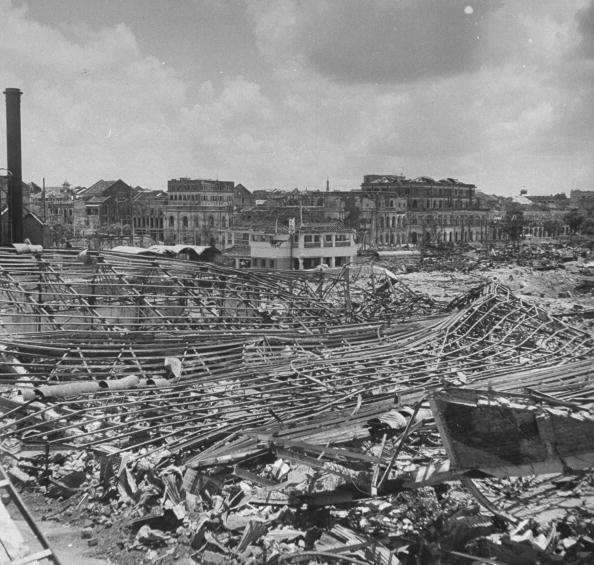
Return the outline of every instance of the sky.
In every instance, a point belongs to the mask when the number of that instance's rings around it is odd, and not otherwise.
[[[574,189],[594,190],[594,0],[27,0],[0,0],[0,86],[22,89],[23,178],[28,181],[87,186],[100,179],[122,179],[132,185],[165,190],[168,179],[181,177],[230,179],[251,189],[324,189],[328,178],[332,189],[357,190],[365,174],[403,174],[409,177],[457,178],[487,193],[514,195],[524,188],[531,194],[551,194]],[[6,167],[5,134],[0,135],[0,167]]]

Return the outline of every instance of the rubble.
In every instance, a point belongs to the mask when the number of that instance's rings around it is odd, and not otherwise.
[[[594,492],[591,466],[594,390],[591,384],[594,337],[496,282],[475,279],[452,300],[415,291],[390,270],[356,268],[330,272],[261,274],[160,258],[132,258],[104,252],[85,265],[67,253],[20,256],[0,253],[0,289],[5,333],[0,340],[0,451],[9,472],[56,502],[46,515],[79,525],[85,539],[119,562],[139,562],[255,563],[344,562],[400,563],[477,562],[557,563],[592,555],[592,514],[579,515]],[[562,497],[553,521],[525,523],[513,501],[553,481],[566,486],[578,479],[578,503],[564,506],[572,497]]]

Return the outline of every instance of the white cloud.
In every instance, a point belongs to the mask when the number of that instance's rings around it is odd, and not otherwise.
[[[568,190],[593,176],[592,150],[594,70],[587,33],[593,9],[583,1],[526,0],[522,2],[452,2],[430,14],[428,0],[379,3],[377,9],[359,18],[363,3],[328,0],[312,3],[289,0],[249,0],[245,7],[261,54],[270,71],[258,80],[248,76],[189,76],[186,68],[183,81],[175,68],[143,53],[131,22],[97,29],[87,24],[65,31],[34,21],[24,8],[16,8],[7,0],[0,0],[3,34],[0,40],[0,77],[4,86],[23,89],[24,178],[59,183],[65,178],[76,184],[88,184],[100,178],[122,177],[130,183],[165,189],[167,178],[185,176],[226,178],[256,188],[275,186],[321,188],[329,175],[333,187],[356,188],[365,172],[400,172],[412,175],[453,176],[478,184],[487,191],[512,192],[520,185],[543,192]],[[5,153],[4,138],[0,135],[0,167]],[[394,28],[398,36],[386,41],[386,31]],[[474,13],[463,13],[468,4]]]
[[[448,2],[443,10],[432,13],[427,2],[374,3],[375,12],[365,3],[321,2],[314,11],[306,3],[284,3],[282,9],[267,3],[251,4],[251,14],[264,55],[272,60],[285,93],[284,104],[289,115],[300,114],[303,127],[313,131],[321,159],[314,165],[320,178],[324,168],[345,181],[361,178],[364,173],[398,171],[402,167],[413,176],[422,174],[456,176],[478,183],[486,190],[508,193],[518,190],[514,175],[538,191],[568,190],[594,173],[594,163],[584,148],[592,144],[591,96],[592,80],[583,78],[587,63],[573,64],[571,57],[581,39],[575,27],[586,27],[590,12],[579,12],[585,2],[528,2],[520,4],[512,2],[473,4],[474,13],[461,16],[475,18],[476,42],[451,42],[452,27],[438,24],[455,6]],[[408,52],[389,38],[389,25],[409,42]],[[271,34],[271,26],[290,33]],[[402,30],[402,22],[409,22],[411,29]],[[583,18],[576,23],[575,13],[581,13]],[[437,58],[434,48],[445,51]],[[409,65],[424,66],[419,72]],[[469,21],[460,21],[461,31]],[[550,171],[553,162],[559,171]]]
[[[68,177],[74,183],[88,184],[100,178],[127,177],[130,182],[150,183],[151,178],[162,178],[162,167],[155,158],[157,154],[164,158],[175,156],[180,148],[174,146],[174,129],[179,107],[185,102],[185,85],[178,80],[174,71],[161,65],[157,59],[143,56],[130,29],[123,24],[95,31],[79,32],[77,38],[69,38],[64,33],[31,20],[24,8],[14,8],[5,0],[0,6],[0,16],[3,22],[3,34],[0,43],[0,57],[4,62],[0,74],[3,85],[22,88],[23,160],[25,178],[38,181],[44,176],[54,184]],[[6,154],[2,144],[0,155]]]

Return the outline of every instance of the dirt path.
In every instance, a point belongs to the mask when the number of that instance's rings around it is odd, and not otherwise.
[[[87,540],[82,539],[81,533],[81,529],[62,524],[52,521],[37,521],[38,525],[47,539],[50,545],[57,555],[63,565],[116,565],[118,564],[110,560],[99,559],[90,555],[96,553],[96,548],[88,546]],[[19,520],[14,520],[14,522],[22,533],[31,550],[35,550],[38,546],[35,536],[29,529],[25,521]]]

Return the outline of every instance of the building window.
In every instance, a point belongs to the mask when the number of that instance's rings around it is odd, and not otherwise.
[[[346,265],[348,261],[348,257],[335,257],[335,265],[336,267],[340,267]]]
[[[332,247],[333,245],[333,235],[331,234],[326,234],[324,237],[324,246],[327,247]]]
[[[305,235],[304,238],[304,247],[308,248],[309,247],[319,247],[321,246],[320,239],[320,235],[315,235],[311,234],[309,235]]]
[[[350,246],[350,235],[348,234],[337,234],[335,237],[335,245],[338,247]]]
[[[303,259],[303,263],[304,269],[310,269],[315,267],[321,264],[322,261],[320,257],[314,257],[310,258],[305,258]]]
[[[188,228],[188,220],[187,216],[183,216],[182,219],[182,227],[185,228],[183,229]]]
[[[175,216],[170,216],[169,219],[169,227],[174,227],[175,222],[174,217]]]

